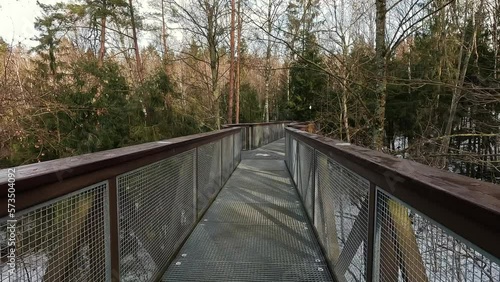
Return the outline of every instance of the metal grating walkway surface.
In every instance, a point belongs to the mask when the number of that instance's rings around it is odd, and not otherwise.
[[[186,242],[164,275],[161,281],[313,281],[333,281],[328,271],[325,261],[301,203],[284,164],[284,138],[256,150],[243,152],[241,162]]]

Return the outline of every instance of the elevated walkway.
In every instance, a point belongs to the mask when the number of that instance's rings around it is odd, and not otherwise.
[[[181,281],[398,281],[414,282],[447,281],[500,281],[500,191],[498,185],[483,182],[304,131],[296,124],[276,123],[231,125],[226,129],[12,168],[0,171],[0,202],[10,204],[9,209],[0,209],[0,281],[90,282],[99,281],[124,282]]]
[[[243,152],[241,162],[192,233],[163,277],[162,281],[332,281],[326,263],[298,195],[284,163],[285,151],[284,138],[255,150]]]

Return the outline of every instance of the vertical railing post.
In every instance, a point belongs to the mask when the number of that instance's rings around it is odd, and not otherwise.
[[[235,155],[235,150],[236,146],[235,144],[236,134],[233,134],[232,137],[233,142],[232,151],[232,156],[233,166],[231,172],[233,172],[236,166],[235,167],[236,162]]]
[[[250,137],[251,135],[250,142],[250,148],[251,148],[250,150],[256,149],[255,146],[255,136],[254,138],[255,132],[255,127],[254,125],[250,125],[250,133],[251,131]]]
[[[296,144],[295,148],[294,169],[294,176],[291,178],[295,178],[294,180],[297,187],[298,188],[299,186],[299,176],[300,172],[299,163],[300,162],[299,155],[299,142],[297,139],[295,143]],[[296,189],[298,190],[300,189]],[[300,195],[300,192],[299,193]]]
[[[312,176],[311,174],[312,180],[312,185],[311,189],[313,189],[312,194],[312,205],[311,210],[312,208],[311,215],[311,221],[315,227],[315,220],[314,222],[315,216],[315,198],[316,186],[316,164],[315,160],[316,156],[316,151],[315,149],[311,147],[313,151],[312,158],[312,168],[311,166],[312,172]]]
[[[110,241],[110,251],[111,277],[111,281],[116,282],[120,281],[120,267],[119,246],[120,242],[119,223],[119,214],[118,199],[119,201],[118,193],[116,177],[112,177],[114,178],[109,179],[109,211]]]
[[[253,126],[251,125],[249,125],[248,130],[248,143],[249,149],[247,150],[251,150],[255,149],[253,147]]]
[[[375,241],[375,231],[376,209],[376,186],[374,183],[370,183],[369,195],[368,210],[368,228],[367,259],[367,274],[366,281],[370,282],[373,281],[374,273],[373,274],[374,269],[374,265]]]
[[[194,214],[195,224],[198,220],[198,195],[199,183],[198,170],[199,172],[198,163],[198,156],[199,152],[198,147],[195,148],[194,161],[194,190],[193,192],[194,196],[193,202],[194,210]]]
[[[223,182],[223,139],[226,137],[222,137],[219,141],[220,145],[220,187],[217,188],[220,189],[221,189],[224,183]]]
[[[290,145],[288,143],[288,138],[285,132],[285,163],[287,167],[288,171],[290,171],[289,164],[290,162],[288,160],[288,155],[291,155],[288,152],[288,148]]]

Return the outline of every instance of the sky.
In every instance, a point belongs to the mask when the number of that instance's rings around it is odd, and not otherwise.
[[[37,41],[30,40],[38,34],[34,27],[34,22],[36,17],[41,15],[41,10],[36,3],[37,0],[0,0],[0,36],[9,44],[17,45],[19,42],[28,47],[34,47],[37,45]],[[146,34],[141,34],[139,44],[142,46],[146,46],[152,38]],[[38,0],[41,4],[54,4],[58,2],[73,2],[70,0]],[[174,35],[176,42],[182,39],[182,33],[174,31],[172,35]],[[147,1],[142,1],[140,0],[144,10],[147,11],[148,9]]]
[[[16,44],[19,42],[32,48],[36,43],[30,39],[37,35],[34,25],[35,17],[41,15],[41,11],[37,5],[35,0],[0,0],[0,36],[8,43]],[[38,1],[44,4],[53,4],[57,2],[61,2],[61,0],[40,0]]]

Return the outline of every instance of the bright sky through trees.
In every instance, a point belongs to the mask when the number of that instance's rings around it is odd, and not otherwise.
[[[34,24],[35,17],[41,15],[40,9],[37,5],[35,0],[2,0],[0,4],[0,36],[7,42],[15,44],[19,42],[31,47],[36,45],[38,43],[30,39],[36,35]],[[40,3],[47,4],[53,4],[61,1],[55,0],[39,0]]]

